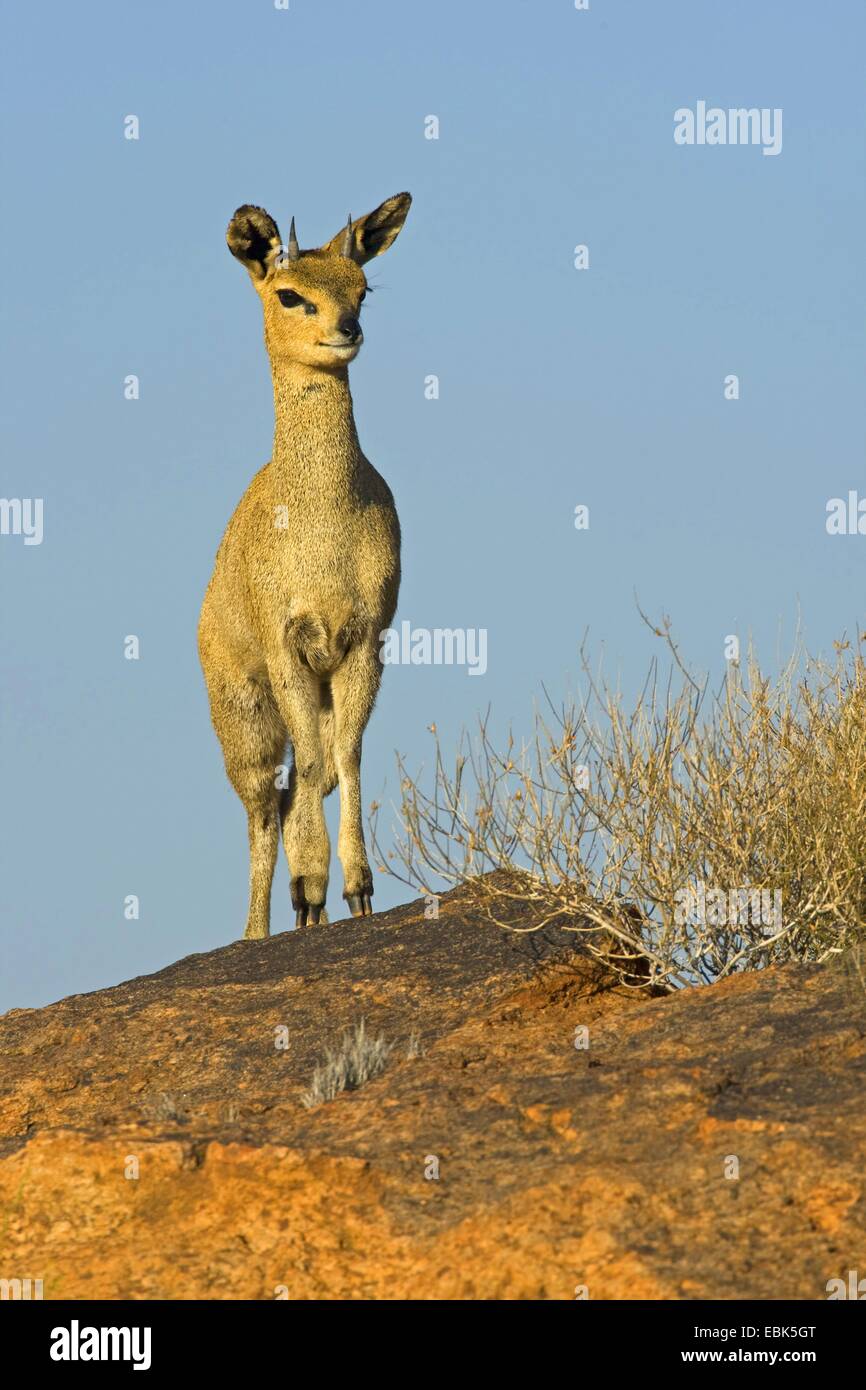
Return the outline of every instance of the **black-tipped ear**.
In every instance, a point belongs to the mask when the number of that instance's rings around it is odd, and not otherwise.
[[[348,243],[348,256],[360,266],[388,249],[396,238],[406,219],[412,201],[410,193],[402,192],[386,200],[373,211],[351,224],[351,238]],[[347,254],[346,226],[320,249],[336,254]]]
[[[272,267],[273,261],[281,246],[279,231],[274,220],[264,209],[251,205],[244,205],[235,212],[228,227],[226,237],[229,248],[234,256],[241,261],[255,279],[262,279]]]

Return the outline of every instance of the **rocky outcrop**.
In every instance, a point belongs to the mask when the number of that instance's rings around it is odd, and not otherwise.
[[[511,934],[473,920],[459,894],[443,897],[437,921],[415,903],[375,917],[306,928],[188,958],[150,977],[0,1018],[0,1278],[42,1278],[45,1298],[180,1299],[480,1298],[597,1299],[825,1299],[827,1281],[866,1264],[866,1001],[833,969],[791,966],[734,978],[709,988],[654,999],[606,986],[562,931]],[[362,1018],[393,1046],[383,1074],[310,1110],[300,1100],[325,1049]]]

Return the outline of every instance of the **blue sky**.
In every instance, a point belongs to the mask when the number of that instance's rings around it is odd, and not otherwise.
[[[198,611],[224,524],[272,445],[272,396],[257,299],[223,237],[236,205],[261,203],[308,247],[402,188],[415,198],[405,229],[391,251],[367,268],[376,291],[365,308],[366,345],[351,372],[361,444],[395,491],[405,541],[399,617],[415,625],[487,629],[488,672],[476,679],[457,667],[389,667],[364,748],[365,801],[395,796],[394,750],[419,768],[429,756],[431,720],[447,744],[489,704],[499,727],[527,728],[542,680],[555,692],[574,682],[583,631],[631,691],[655,650],[634,606],[670,615],[683,651],[697,668],[722,673],[724,636],[752,634],[771,666],[801,617],[806,643],[817,652],[862,620],[863,537],[826,535],[826,501],[866,487],[863,459],[864,7],[856,2],[593,0],[585,13],[568,0],[442,0],[433,6],[342,0],[197,4],[150,2],[20,7],[7,13],[2,75],[4,284],[2,497],[44,499],[43,544],[0,535],[0,756],[3,770],[0,1010],[111,984],[239,937],[246,917],[247,854],[244,812],[225,779],[194,644]],[[782,109],[783,150],[771,158],[755,146],[679,147],[673,140],[675,110],[697,104]],[[284,862],[274,883],[273,930],[291,922]],[[400,888],[379,876],[377,906],[399,901]],[[341,878],[334,860],[329,908],[339,913]],[[123,659],[125,635],[140,637],[140,661]],[[590,530],[573,528],[576,504],[590,506]],[[140,400],[124,400],[124,377],[140,377]],[[124,920],[126,895],[140,896],[140,920]],[[123,139],[126,115],[140,118],[140,140]],[[724,400],[724,378],[739,376],[740,400]],[[574,270],[575,245],[589,246],[589,270]],[[428,375],[440,377],[439,400],[424,398]],[[427,116],[439,117],[439,140],[424,139]]]

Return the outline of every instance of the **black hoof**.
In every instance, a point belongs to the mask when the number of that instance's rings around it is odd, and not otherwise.
[[[305,905],[297,909],[296,914],[296,927],[308,925],[315,925],[320,924],[323,909],[323,905]]]
[[[368,915],[372,915],[371,892],[361,893],[344,895],[348,906],[353,917],[358,917]]]

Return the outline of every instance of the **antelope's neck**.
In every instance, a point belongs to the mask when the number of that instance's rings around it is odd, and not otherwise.
[[[326,372],[309,369],[274,375],[275,430],[272,465],[279,477],[281,491],[288,495],[308,496],[321,492],[334,496],[334,489],[350,489],[357,473],[360,454],[347,371]]]

